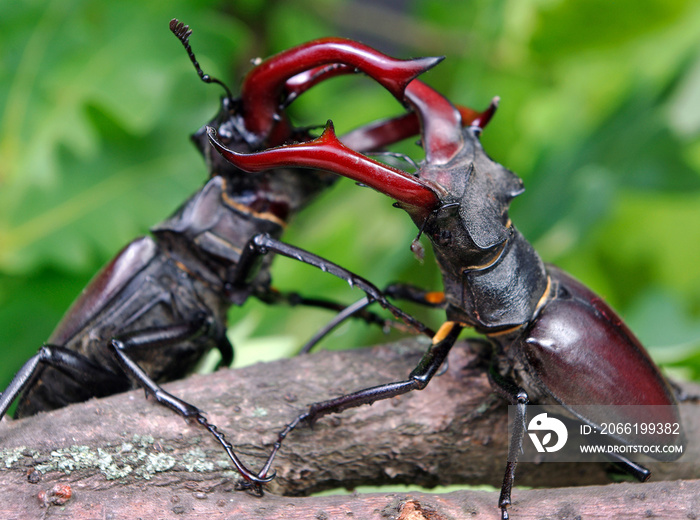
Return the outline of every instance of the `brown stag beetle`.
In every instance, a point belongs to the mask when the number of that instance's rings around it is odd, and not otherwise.
[[[523,192],[522,179],[488,157],[477,138],[494,111],[488,110],[463,130],[460,112],[447,99],[423,83],[413,82],[407,87],[405,100],[420,117],[425,160],[415,176],[375,161],[340,143],[330,122],[322,136],[313,141],[275,148],[252,154],[239,154],[225,148],[209,129],[211,142],[231,163],[250,172],[285,166],[323,169],[348,177],[394,198],[430,240],[443,277],[444,292],[437,302],[432,294],[407,285],[394,288],[397,295],[427,304],[440,305],[448,315],[423,358],[406,380],[370,388],[316,404],[288,425],[280,434],[264,469],[268,471],[282,440],[300,423],[312,423],[323,415],[424,388],[440,368],[463,328],[472,327],[489,338],[493,351],[490,379],[496,391],[516,406],[516,418],[499,502],[502,518],[507,519],[516,464],[523,441],[527,404],[531,401],[560,403],[575,417],[594,427],[608,420],[618,423],[680,423],[674,391],[629,329],[602,299],[562,270],[546,264],[513,225],[507,213],[512,199]],[[642,406],[621,407],[617,417],[601,416],[586,405],[662,405],[656,415],[646,416]],[[649,477],[649,470],[619,454],[611,458],[642,481]],[[653,440],[665,444],[683,443],[683,433],[671,439],[659,434]],[[617,437],[621,443],[633,443],[633,437],[623,434]],[[658,459],[670,460],[679,457],[678,453]]]
[[[321,300],[309,300],[276,292],[270,287],[269,258],[259,256],[256,241],[262,236],[284,254],[346,278],[352,274],[319,257],[278,241],[290,218],[334,181],[335,176],[326,172],[287,168],[250,176],[210,152],[204,128],[192,137],[206,157],[211,178],[169,218],[151,229],[152,235],[133,240],[91,281],[35,356],[26,362],[0,396],[0,419],[17,398],[16,418],[141,386],[162,405],[206,428],[224,448],[234,465],[254,490],[273,476],[260,477],[248,469],[238,458],[230,444],[199,408],[164,391],[159,384],[186,375],[209,350],[219,349],[223,364],[230,364],[234,351],[226,336],[227,310],[233,305],[242,305],[251,295],[269,303],[283,302],[300,303],[338,310],[344,306]],[[190,28],[173,19],[169,27],[185,46],[202,80],[223,85],[226,91],[219,114],[211,121],[229,147],[250,152],[271,145],[312,139],[308,132],[294,128],[283,110],[289,101],[326,77],[349,72],[364,72],[400,99],[412,79],[440,61],[441,57],[398,61],[354,41],[337,38],[318,39],[275,55],[253,68],[244,79],[241,96],[235,100],[223,83],[202,73],[189,45]],[[424,326],[389,303],[375,286],[357,276],[351,281],[416,330],[427,330]],[[370,128],[368,132],[358,130],[348,140],[356,145],[380,146],[394,135]]]

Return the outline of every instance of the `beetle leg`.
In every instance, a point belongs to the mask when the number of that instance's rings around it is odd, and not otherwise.
[[[411,372],[406,380],[399,381],[368,388],[352,393],[310,405],[309,410],[298,416],[280,432],[266,463],[258,476],[263,479],[269,470],[278,451],[287,435],[302,422],[311,425],[320,418],[331,413],[338,413],[348,409],[401,395],[411,391],[424,389],[432,378],[440,369],[462,330],[463,326],[454,322],[446,322],[434,336],[432,344],[423,356],[415,369]]]
[[[429,291],[413,285],[404,283],[395,283],[385,287],[384,294],[394,299],[402,300],[426,306],[437,308],[445,308],[446,305],[444,292],[438,291]]]
[[[272,252],[306,263],[347,281],[351,287],[357,287],[366,293],[371,300],[375,301],[390,312],[396,317],[420,333],[426,333],[429,329],[423,324],[405,312],[390,303],[379,289],[369,281],[331,262],[309,252],[299,248],[274,239],[266,234],[259,234],[250,239],[244,249],[237,265],[237,271],[232,285],[245,284],[247,277],[254,269],[261,256]]]
[[[617,454],[607,454],[609,458],[613,460],[613,463],[627,473],[633,476],[641,482],[647,481],[651,475],[651,471],[645,467],[632,461],[621,455]]]
[[[426,291],[413,285],[401,283],[396,283],[388,286],[383,292],[384,295],[394,299],[403,300],[422,305],[437,308],[445,308],[444,292]],[[370,299],[366,297],[354,303],[342,310],[310,339],[300,350],[299,354],[305,354],[309,352],[327,335],[344,321],[351,317],[362,317],[361,313],[365,307],[372,303]],[[426,328],[424,333],[432,338],[435,334],[432,330]]]
[[[225,438],[224,434],[218,431],[215,425],[208,422],[202,410],[180,399],[164,390],[132,359],[128,356],[127,351],[136,349],[149,348],[156,348],[177,343],[197,336],[204,332],[207,326],[206,318],[203,314],[202,318],[187,324],[172,325],[128,333],[112,339],[111,344],[112,351],[125,373],[137,381],[139,385],[155,398],[157,402],[169,408],[187,419],[193,419],[208,430],[223,447],[238,471],[246,480],[252,482],[259,489],[259,485],[271,481],[274,475],[267,478],[260,478],[246,468],[235,453],[232,446]]]
[[[322,328],[300,349],[299,354],[306,354],[333,330],[350,317],[354,317],[372,303],[369,297],[366,296],[342,310],[330,321]]]
[[[681,403],[685,402],[688,403],[696,403],[700,402],[700,395],[694,394],[689,393],[676,382],[671,379],[667,380],[673,391],[678,402]]]
[[[281,292],[269,287],[263,291],[256,291],[255,296],[261,301],[267,304],[286,304],[290,306],[295,306],[300,305],[333,311],[337,313],[345,312],[348,307],[344,304],[324,299],[305,297],[295,292]],[[392,326],[393,322],[363,308],[357,310],[351,317],[363,320],[368,324],[376,324],[384,328]]]
[[[526,427],[528,396],[526,392],[518,386],[512,378],[501,375],[496,366],[492,363],[488,374],[490,382],[495,391],[516,407],[516,411],[513,423],[513,429],[510,441],[505,473],[498,504],[501,509],[502,520],[506,520],[510,517],[506,508],[511,505],[511,493],[518,459],[522,449],[523,439]]]
[[[217,351],[218,349],[222,357],[217,364],[217,369],[221,367],[229,367],[233,363],[234,355],[234,349],[231,343],[228,339],[225,332],[224,332],[216,338]]]
[[[366,296],[361,299],[339,311],[337,315],[319,330],[300,350],[297,354],[307,354],[332,331],[349,318],[359,318],[371,323],[368,319],[363,317],[363,313],[374,315],[364,309],[373,302],[369,297]],[[385,327],[393,327],[401,330],[405,332],[409,332],[403,323],[387,320],[381,320]],[[423,333],[431,338],[435,336],[435,332],[431,329],[426,327]]]
[[[499,499],[499,507],[501,508],[502,520],[508,520],[509,516],[507,509],[511,504],[511,493],[514,480],[518,457],[522,449],[523,438],[526,427],[526,420],[528,397],[526,393],[521,390],[517,396],[517,401],[516,412],[513,424],[513,430],[509,447],[509,453]]]
[[[107,370],[103,367],[96,365],[83,356],[77,353],[59,346],[51,345],[43,345],[36,354],[26,362],[16,374],[7,388],[0,396],[0,419],[4,416],[14,400],[35,380],[46,366],[50,366],[59,370],[84,387],[91,389],[94,395],[105,395],[122,391],[127,387],[124,378]]]

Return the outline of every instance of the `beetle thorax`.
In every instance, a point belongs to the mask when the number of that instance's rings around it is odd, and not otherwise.
[[[210,145],[206,130],[207,126],[215,128],[220,142],[233,151],[248,154],[284,143],[273,142],[247,131],[241,112],[238,101],[223,97],[219,113],[206,125],[190,137],[204,157],[211,176],[221,176],[225,185],[225,197],[238,208],[246,208],[252,214],[269,215],[281,222],[286,222],[307,204],[337,180],[337,176],[324,171],[295,168],[278,168],[264,172],[248,173],[231,164]],[[310,137],[304,133],[292,133],[286,137],[289,142],[306,140]]]
[[[522,181],[516,175],[488,157],[471,129],[466,129],[464,136],[465,147],[446,165],[428,165],[419,172],[419,178],[437,184],[452,196],[441,196],[440,206],[430,214],[423,227],[433,244],[436,257],[443,275],[446,298],[450,306],[451,319],[464,322],[485,331],[491,331],[523,324],[531,319],[536,305],[546,286],[546,274],[543,263],[532,247],[512,225],[507,213],[511,200],[523,191]]]

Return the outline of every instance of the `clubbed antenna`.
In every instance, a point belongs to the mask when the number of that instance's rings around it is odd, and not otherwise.
[[[192,33],[192,30],[185,24],[174,18],[170,21],[169,26],[171,31],[181,42],[185,48],[201,80],[207,83],[216,83],[223,87],[229,99],[233,99],[232,93],[229,89],[223,82],[204,73],[199,64],[196,58],[189,42],[189,37]]]

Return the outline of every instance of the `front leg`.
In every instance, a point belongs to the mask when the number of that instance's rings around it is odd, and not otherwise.
[[[411,284],[403,283],[393,283],[386,287],[384,291],[385,295],[393,299],[407,301],[421,305],[434,308],[445,308],[446,304],[444,292],[440,291],[429,291]]]
[[[287,435],[301,423],[305,423],[311,425],[320,418],[331,413],[338,413],[351,408],[398,396],[414,390],[422,390],[439,371],[462,330],[463,325],[453,322],[445,322],[434,337],[432,344],[423,356],[415,369],[411,372],[406,380],[400,381],[363,389],[356,392],[313,404],[309,407],[308,411],[299,415],[280,432],[266,463],[258,476],[263,479],[270,470],[275,457]]]
[[[114,373],[106,368],[95,364],[83,355],[57,345],[43,345],[36,354],[26,362],[16,374],[9,385],[0,395],[0,419],[4,416],[16,398],[21,395],[38,380],[40,380],[43,369],[48,366],[56,369],[83,388],[92,396],[102,396],[128,389],[128,382],[121,373]],[[15,417],[19,418],[27,414],[26,408],[36,409],[36,402],[25,394],[20,400]]]
[[[327,260],[302,249],[285,243],[275,239],[266,234],[259,234],[249,240],[240,257],[234,278],[231,282],[232,286],[246,286],[255,270],[261,256],[273,252],[316,267],[348,282],[351,287],[356,287],[365,292],[371,301],[375,301],[390,312],[396,317],[420,333],[424,333],[429,330],[425,325],[389,302],[381,291],[369,281]]]
[[[193,419],[208,430],[222,446],[238,471],[243,477],[257,492],[261,494],[261,484],[268,482],[274,478],[274,474],[266,478],[261,478],[249,470],[240,460],[233,450],[233,446],[226,440],[224,434],[218,431],[215,425],[209,423],[202,410],[163,390],[129,355],[130,351],[145,349],[164,348],[196,337],[206,332],[208,327],[208,319],[203,313],[190,323],[177,324],[151,328],[133,332],[116,337],[110,343],[112,353],[126,374],[136,381],[146,392],[154,397],[157,402],[171,409],[186,419]]]

